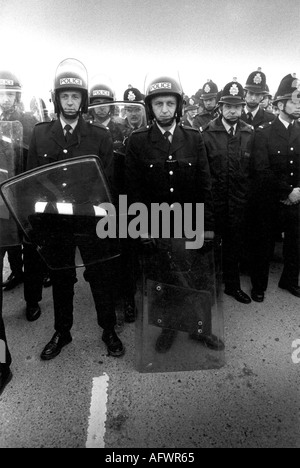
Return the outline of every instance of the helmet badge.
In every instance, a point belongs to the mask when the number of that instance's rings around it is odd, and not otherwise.
[[[136,97],[137,96],[133,93],[135,92],[130,91],[128,94],[128,100],[131,101],[135,101]]]
[[[205,94],[206,93],[209,93],[211,91],[211,87],[207,84],[204,89]]]
[[[235,96],[239,94],[239,90],[237,84],[233,84],[232,87],[231,86],[229,93],[230,91],[230,95]]]
[[[257,85],[262,83],[262,77],[260,73],[257,73],[253,80],[256,85],[257,83]]]

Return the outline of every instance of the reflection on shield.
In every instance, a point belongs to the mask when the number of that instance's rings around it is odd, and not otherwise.
[[[1,121],[0,124],[0,184],[21,172],[23,167],[23,153],[22,149],[23,145],[23,128],[20,122],[14,121],[13,122]],[[4,200],[0,195],[0,247],[7,247],[21,244],[18,228],[7,207],[5,204]]]
[[[225,357],[224,348],[224,332],[221,287],[221,242],[217,240],[213,242],[206,242],[201,250],[185,250],[185,239],[156,240],[156,247],[150,252],[143,252],[141,260],[141,270],[136,297],[136,303],[138,311],[138,318],[136,323],[137,367],[140,372],[169,372],[221,368],[224,364]]]
[[[112,204],[109,188],[99,158],[95,156],[84,156],[58,163],[50,164],[26,173],[2,184],[1,191],[9,208],[28,240],[37,246],[40,254],[50,269],[63,269],[89,265],[108,260],[119,256],[119,244],[117,239],[100,239],[97,234],[97,228],[98,222],[109,216],[101,204]],[[74,266],[74,252],[78,247],[76,258]],[[111,221],[116,223],[116,218]]]

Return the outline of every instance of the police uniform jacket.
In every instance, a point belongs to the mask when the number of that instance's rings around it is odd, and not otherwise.
[[[276,116],[271,112],[264,110],[266,109],[259,108],[258,112],[257,113],[251,123],[251,124],[255,129],[261,125],[267,122],[271,122],[275,120]],[[247,115],[244,111],[241,118],[244,122],[248,123]]]
[[[27,166],[27,170],[32,169],[52,163],[86,155],[95,155],[100,158],[105,173],[113,190],[113,152],[112,139],[109,132],[105,127],[86,122],[81,116],[70,141],[66,142],[62,126],[60,120],[37,124],[34,129],[29,149]]]
[[[212,182],[212,190],[217,228],[217,232],[229,223],[232,226],[240,225],[245,215],[245,206],[248,202],[250,190],[251,171],[250,158],[252,140],[254,131],[252,127],[241,121],[237,124],[237,128],[235,136],[231,137],[223,125],[221,116],[211,122],[204,130],[203,135],[210,167]]]
[[[125,164],[126,187],[130,203],[140,202],[149,207],[151,203],[167,203],[171,205],[175,203],[183,204],[188,203],[205,203],[205,231],[214,230],[214,222],[211,189],[211,180],[205,148],[201,134],[194,129],[178,125],[175,130],[171,145],[164,137],[157,124],[134,131],[128,141]]]
[[[253,147],[253,166],[257,180],[263,185],[268,192],[272,191],[276,200],[286,200],[294,188],[300,187],[300,123],[295,121],[290,135],[289,131],[277,117],[272,123],[268,123],[258,128],[256,132]]]
[[[201,131],[213,120],[218,117],[218,113],[214,110],[212,112],[204,111],[202,113],[195,116],[193,124],[193,127]]]

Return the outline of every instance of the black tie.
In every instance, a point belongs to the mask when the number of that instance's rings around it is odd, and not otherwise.
[[[163,136],[164,136],[164,137],[170,144],[170,140],[169,138],[172,134],[170,133],[172,132],[166,131]]]
[[[66,131],[65,138],[66,142],[68,143],[70,140],[72,136],[71,129],[72,131],[72,127],[69,125],[65,125],[64,130]]]
[[[293,124],[291,124],[293,123],[289,124],[288,128],[289,134],[289,136],[291,136],[293,129]]]
[[[234,135],[234,128],[235,127],[231,126],[229,132],[229,134],[232,138]]]
[[[247,115],[247,119],[250,125],[251,123],[252,125],[253,117],[253,116],[251,112],[248,112]]]

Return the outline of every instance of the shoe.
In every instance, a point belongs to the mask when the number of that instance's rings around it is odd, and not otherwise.
[[[282,282],[279,282],[279,288],[289,291],[290,293],[296,297],[300,298],[300,287],[298,286],[288,285]]]
[[[127,323],[134,323],[136,320],[136,308],[134,302],[130,301],[125,301],[124,314],[126,324]]]
[[[189,336],[194,340],[198,341],[203,344],[207,347],[213,350],[220,351],[224,350],[225,346],[222,340],[221,340],[216,336],[212,334],[210,335],[203,335],[193,334]]]
[[[5,388],[11,380],[13,376],[12,373],[10,369],[7,365],[4,365],[0,367],[0,396],[1,396]]]
[[[263,292],[253,289],[251,293],[251,297],[253,301],[260,303],[262,303],[263,302],[265,297]]]
[[[62,334],[63,333],[56,332],[53,336],[51,340],[46,346],[41,354],[41,359],[47,361],[52,359],[59,355],[63,347],[67,345],[72,342],[72,337],[70,333],[66,333]]]
[[[165,353],[169,351],[172,346],[173,343],[176,336],[176,331],[175,331],[168,329],[163,329],[161,333],[156,342],[155,349],[158,353]]]
[[[103,331],[102,339],[105,344],[106,344],[109,355],[113,356],[114,357],[120,357],[124,355],[125,353],[125,349],[121,341],[114,330],[115,329],[111,329],[107,330]]]
[[[11,273],[7,280],[2,283],[2,285],[5,291],[8,291],[13,289],[18,285],[22,283],[23,283],[23,273],[21,274],[16,275],[13,273]]]
[[[26,313],[26,317],[29,322],[33,322],[37,320],[41,315],[41,310],[39,305],[37,304],[28,304],[27,302]]]
[[[44,278],[43,283],[43,287],[46,288],[51,287],[52,285],[52,281],[49,275],[48,275]]]
[[[230,290],[232,289],[225,289],[225,294],[226,294],[233,297],[239,302],[245,304],[249,304],[252,302],[249,296],[240,289]]]

